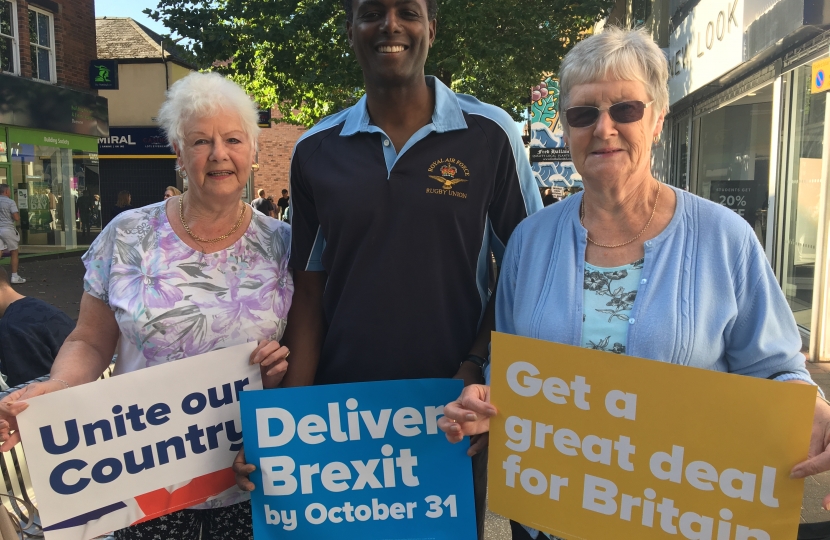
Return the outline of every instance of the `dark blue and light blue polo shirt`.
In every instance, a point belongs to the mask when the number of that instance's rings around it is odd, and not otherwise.
[[[292,158],[290,176],[292,228],[291,266],[296,270],[327,272],[327,282],[324,295],[325,336],[316,377],[316,384],[419,378],[446,378],[454,376],[474,341],[490,294],[487,287],[489,250],[500,260],[511,233],[522,219],[541,208],[541,200],[515,123],[505,111],[465,95],[455,94],[438,80],[428,76],[427,82],[435,91],[435,109],[431,123],[417,131],[399,152],[381,129],[371,123],[365,97],[352,107],[322,120],[297,142]]]

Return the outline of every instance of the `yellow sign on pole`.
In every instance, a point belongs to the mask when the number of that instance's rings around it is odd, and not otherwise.
[[[825,58],[812,63],[812,72],[811,93],[814,94],[826,91],[830,88],[830,58]]]
[[[645,540],[670,538],[704,540],[763,540],[796,538],[804,480],[790,480],[788,471],[807,456],[816,392],[813,387],[721,373],[496,333],[492,340],[491,397],[499,413],[491,422],[489,469],[489,509],[531,527],[568,539],[603,540],[618,538]]]

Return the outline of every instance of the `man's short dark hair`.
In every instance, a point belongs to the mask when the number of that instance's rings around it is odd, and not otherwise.
[[[5,287],[10,287],[10,283],[9,276],[5,269],[1,266],[0,267],[0,288]]]
[[[0,194],[5,193],[10,191],[10,186],[7,184],[0,184]]]
[[[287,194],[288,192],[288,190],[286,189],[282,189],[281,193],[283,194]]]
[[[437,14],[438,10],[437,0],[426,0],[428,20],[431,21],[437,18]],[[351,22],[353,15],[353,0],[341,0],[344,9],[346,13],[346,20]]]

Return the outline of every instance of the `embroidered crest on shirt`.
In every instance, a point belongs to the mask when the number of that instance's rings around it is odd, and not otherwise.
[[[462,162],[454,158],[449,158],[434,161],[428,169],[428,177],[431,179],[440,183],[442,187],[427,187],[426,194],[434,194],[452,196],[464,199],[468,197],[466,192],[456,190],[462,185],[470,181],[470,173],[468,167]]]

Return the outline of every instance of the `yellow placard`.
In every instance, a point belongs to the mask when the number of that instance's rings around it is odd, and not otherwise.
[[[811,93],[814,94],[824,92],[830,89],[830,58],[825,58],[812,63]]]
[[[496,333],[492,339],[491,398],[500,413],[491,420],[489,471],[489,509],[531,527],[568,539],[607,540],[614,538],[635,539],[760,540],[796,538],[804,481],[789,479],[789,470],[807,456],[816,392],[813,387],[721,373]]]

